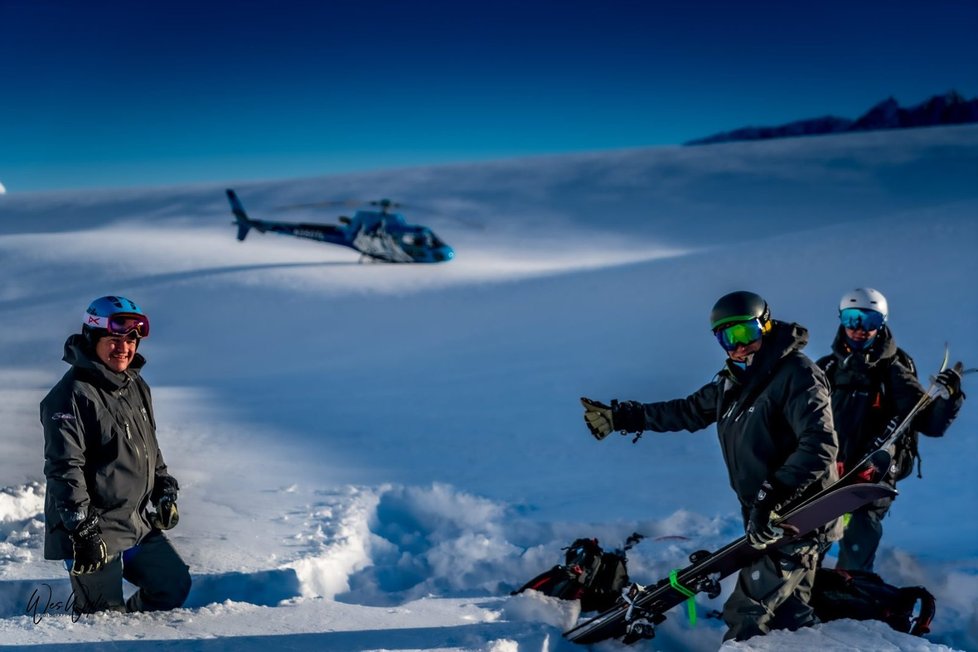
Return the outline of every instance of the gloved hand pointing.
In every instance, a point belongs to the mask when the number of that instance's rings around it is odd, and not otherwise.
[[[586,424],[592,435],[598,440],[602,440],[614,430],[613,417],[613,411],[611,407],[600,402],[589,399],[581,396],[580,400],[585,409],[584,418]]]

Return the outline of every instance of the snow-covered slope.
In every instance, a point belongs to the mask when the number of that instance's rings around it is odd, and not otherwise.
[[[406,216],[434,228],[457,252],[456,260],[440,266],[358,265],[352,251],[259,233],[237,243],[221,186],[0,196],[0,424],[0,642],[25,646],[79,643],[71,649],[104,649],[105,642],[125,639],[125,649],[166,645],[173,649],[570,649],[559,634],[577,615],[572,606],[535,596],[507,597],[510,590],[558,561],[561,546],[582,535],[614,546],[635,530],[650,537],[630,553],[630,573],[639,582],[657,581],[695,549],[716,547],[740,532],[739,518],[713,431],[592,441],[583,425],[577,397],[659,399],[684,396],[710,379],[724,356],[706,327],[708,309],[720,294],[745,287],[765,295],[778,318],[804,323],[811,331],[810,355],[826,353],[836,327],[836,300],[848,288],[869,284],[887,293],[895,335],[925,374],[937,365],[945,340],[956,358],[977,364],[978,127],[957,127],[704,147],[637,150],[235,186],[252,216],[288,220],[273,207],[328,198],[388,196],[411,205]],[[187,608],[167,614],[70,618],[44,599],[67,600],[70,588],[59,564],[41,560],[43,483],[38,402],[64,371],[60,348],[90,299],[109,292],[131,296],[151,314],[154,335],[143,344],[166,461],[181,484],[181,523],[171,536],[191,567],[195,582]],[[978,649],[978,523],[971,517],[978,490],[971,460],[978,459],[978,412],[969,401],[945,439],[922,441],[924,480],[909,479],[887,522],[879,569],[893,584],[925,584],[940,599],[931,641],[959,649]],[[873,624],[843,622],[740,644],[731,649],[942,649]],[[661,629],[655,649],[717,649],[723,625],[705,618],[692,630],[677,609]],[[309,213],[294,218],[332,221],[335,215]],[[700,601],[703,614],[723,603],[721,599]]]

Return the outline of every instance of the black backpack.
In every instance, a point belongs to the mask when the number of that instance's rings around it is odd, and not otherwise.
[[[930,631],[930,625],[935,615],[936,605],[934,596],[922,587],[899,588],[886,583],[875,573],[863,571],[849,571],[818,568],[810,603],[820,621],[828,621],[845,618],[857,620],[878,620],[888,623],[894,630],[918,636],[922,636]]]
[[[597,539],[578,539],[565,549],[564,564],[555,566],[534,578],[512,593],[513,596],[530,588],[546,595],[568,600],[580,600],[582,612],[603,611],[613,606],[621,595],[621,591],[629,582],[625,552],[641,539],[641,535],[633,534],[628,540],[624,549],[607,552],[600,547]]]

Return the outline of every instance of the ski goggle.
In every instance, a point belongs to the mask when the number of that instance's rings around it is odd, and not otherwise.
[[[105,329],[110,335],[125,336],[134,333],[137,338],[144,338],[149,336],[150,328],[149,321],[146,316],[132,313],[116,313],[106,318],[85,314],[85,322],[89,327]]]
[[[715,336],[725,351],[734,351],[738,345],[748,345],[754,343],[762,337],[764,330],[759,321],[755,319],[750,321],[740,322],[721,327],[714,332]]]
[[[867,332],[878,330],[885,323],[885,317],[879,312],[872,310],[868,310],[857,308],[847,308],[840,311],[840,321],[842,326],[847,329],[854,330],[863,330]]]

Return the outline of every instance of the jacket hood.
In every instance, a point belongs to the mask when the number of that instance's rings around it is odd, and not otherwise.
[[[69,336],[65,343],[63,360],[88,376],[95,382],[111,389],[118,389],[125,385],[129,380],[130,375],[139,375],[141,369],[146,363],[145,358],[137,352],[126,371],[121,373],[110,370],[97,356],[92,346],[84,335],[76,333]]]
[[[768,335],[762,347],[762,351],[767,347],[779,360],[792,352],[801,350],[808,344],[809,336],[807,328],[797,323],[790,323],[774,320],[772,331]]]

